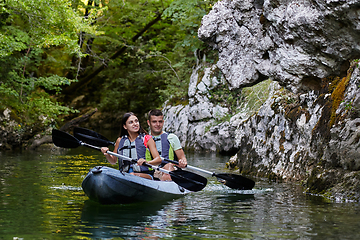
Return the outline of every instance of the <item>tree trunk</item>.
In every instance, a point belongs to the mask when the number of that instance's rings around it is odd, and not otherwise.
[[[90,74],[86,76],[81,78],[78,82],[73,83],[62,91],[63,94],[68,94],[74,92],[78,89],[87,84],[96,76],[103,70],[107,67],[107,63],[103,63],[103,64]],[[139,32],[132,38],[132,42],[134,42],[146,31],[159,21],[161,20],[162,13],[159,13],[155,19],[150,22]],[[111,60],[115,59],[124,53],[127,48],[126,46],[122,46],[115,54],[111,56],[109,60]]]
[[[75,118],[63,125],[59,130],[63,131],[68,132],[75,126],[79,125],[78,124],[87,120],[95,113],[97,112],[97,109],[96,108],[86,112],[86,113]],[[45,136],[39,139],[33,141],[33,142],[29,148],[31,150],[35,150],[35,149],[43,144],[50,143],[52,143],[52,136],[48,135]]]

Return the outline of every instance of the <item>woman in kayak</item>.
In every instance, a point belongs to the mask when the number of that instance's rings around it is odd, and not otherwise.
[[[157,150],[156,145],[154,141],[140,125],[139,121],[135,114],[130,112],[123,115],[121,128],[120,135],[115,144],[114,153],[115,153],[137,160],[137,164],[133,164],[129,161],[122,160],[121,158],[117,159],[118,157],[105,153],[110,149],[106,147],[102,147],[101,150],[104,154],[107,160],[112,164],[116,164],[117,160],[119,160],[119,165],[120,171],[128,172],[131,174],[149,179],[153,179],[154,170],[150,168],[141,165],[145,162],[152,165],[158,165],[161,163],[161,159]]]

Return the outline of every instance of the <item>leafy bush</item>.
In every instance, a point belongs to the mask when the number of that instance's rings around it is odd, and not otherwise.
[[[41,124],[45,127],[57,119],[59,115],[75,111],[58,103],[53,96],[61,92],[61,86],[68,85],[74,81],[65,77],[64,69],[69,68],[71,55],[75,54],[82,57],[78,41],[78,32],[85,31],[96,34],[95,28],[91,26],[91,18],[84,19],[71,8],[73,0],[24,0],[20,1],[1,1],[0,7],[0,110],[10,108],[16,121],[24,125]]]

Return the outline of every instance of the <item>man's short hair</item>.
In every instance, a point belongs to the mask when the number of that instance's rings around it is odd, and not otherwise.
[[[148,114],[148,118],[150,121],[150,117],[153,116],[163,116],[163,114],[161,110],[157,109],[152,109],[154,110],[150,110]]]

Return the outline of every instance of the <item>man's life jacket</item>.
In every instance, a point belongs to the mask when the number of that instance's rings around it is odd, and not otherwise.
[[[168,139],[168,133],[164,132],[159,136],[152,136],[156,144],[157,150],[158,151],[160,156],[164,158],[177,161],[177,157]],[[160,167],[163,167],[167,162],[163,160],[162,159],[162,164],[161,162]]]
[[[151,161],[151,155],[149,149],[145,146],[148,146],[146,144],[148,139],[145,134],[141,134],[134,140],[136,141],[131,142],[129,138],[126,135],[121,138],[118,149],[117,150],[118,154],[137,160],[141,158],[148,160],[146,161]],[[120,158],[118,158],[119,166],[120,171],[125,171],[127,172],[132,164],[130,161],[127,161]],[[140,166],[139,165],[140,169],[134,169],[135,172],[137,172],[152,173],[154,170],[144,166]]]

